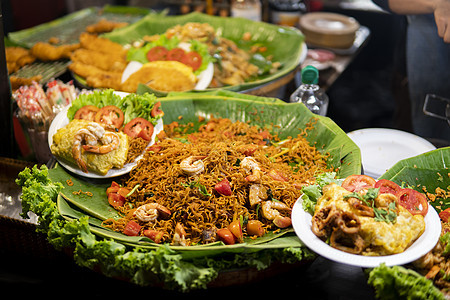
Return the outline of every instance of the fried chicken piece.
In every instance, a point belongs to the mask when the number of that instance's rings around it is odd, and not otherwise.
[[[117,28],[121,28],[126,26],[129,24],[125,22],[119,22],[109,21],[103,18],[96,23],[88,26],[87,26],[85,30],[89,33],[103,33],[110,32]]]
[[[122,85],[122,91],[129,92],[136,92],[139,83],[145,84],[153,89],[166,92],[173,91],[185,91],[192,90],[195,86],[197,79],[191,68],[177,61],[155,61],[146,64],[140,69],[129,77]]]
[[[40,60],[45,61],[51,61],[70,58],[71,53],[80,47],[80,44],[70,44],[58,46],[54,46],[48,43],[42,42],[37,42],[30,50],[31,54]]]
[[[104,73],[100,73],[88,76],[86,79],[86,83],[91,87],[96,88],[111,88],[115,90],[120,90],[121,88],[121,83],[122,73],[114,72],[102,72]]]
[[[127,50],[120,44],[105,38],[99,37],[95,35],[87,33],[82,33],[79,38],[82,49],[83,48],[96,51],[117,57],[123,57],[125,60]]]
[[[114,72],[106,71],[91,65],[85,64],[78,62],[73,62],[68,66],[69,70],[70,70],[79,76],[85,78],[88,85],[95,88],[112,88],[118,90],[120,89],[122,74],[122,72]]]
[[[21,47],[6,47],[5,50],[6,59],[8,71],[9,75],[17,71],[22,67],[28,64],[29,64],[33,63],[36,59],[37,58],[32,55],[31,55],[29,50]]]
[[[122,72],[126,68],[127,64],[126,59],[122,56],[115,56],[97,51],[80,48],[72,53],[71,57],[70,57],[73,62],[79,62],[87,65],[91,65],[103,70],[107,71],[111,71]]]

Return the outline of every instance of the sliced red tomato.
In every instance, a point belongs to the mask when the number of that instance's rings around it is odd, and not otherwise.
[[[450,217],[450,208],[449,208],[445,209],[446,210],[440,212],[439,215],[440,219],[444,222],[448,222],[448,221]]]
[[[164,112],[160,109],[161,103],[160,101],[159,101],[155,103],[151,111],[151,113],[150,113],[153,118],[159,115],[164,115]]]
[[[150,229],[147,229],[143,231],[143,233],[144,235],[149,238],[153,241],[158,244],[161,240],[164,234],[163,232]]]
[[[138,236],[140,231],[141,227],[138,223],[132,220],[128,222],[123,231],[124,234],[130,236]]]
[[[111,183],[111,187],[120,187],[120,186],[117,182],[113,181]]]
[[[381,194],[386,193],[390,193],[394,195],[396,195],[399,190],[401,189],[399,185],[398,186],[395,182],[385,179],[381,179],[377,181],[374,187],[377,188],[379,188],[379,193]]]
[[[168,54],[168,49],[163,46],[155,46],[148,51],[146,55],[148,61],[162,61],[166,60],[167,52]]]
[[[110,186],[112,187],[108,187],[106,191],[106,194],[107,196],[112,193],[117,193],[120,188],[119,186]]]
[[[157,144],[155,144],[151,145],[151,146],[147,148],[147,151],[157,153],[162,149],[161,145]]]
[[[131,137],[132,138],[140,137],[146,140],[150,141],[153,133],[154,127],[152,123],[147,120],[143,118],[137,117],[139,118],[135,118],[126,124],[124,128],[124,133]]]
[[[226,179],[224,179],[216,184],[215,186],[215,190],[220,194],[226,196],[231,196],[232,194],[232,192],[230,184],[228,180]]]
[[[149,141],[151,140],[154,129],[153,125],[146,127],[139,132],[138,137],[139,137],[147,141]]]
[[[350,175],[343,181],[342,186],[342,187],[351,192],[358,192],[365,189],[373,188],[376,184],[376,180],[369,176],[365,175]]]
[[[99,108],[93,105],[86,105],[77,110],[74,116],[74,119],[82,119],[92,121],[94,121],[95,115],[99,110]]]
[[[407,209],[410,213],[414,215],[419,214],[425,216],[428,211],[428,203],[427,199],[425,195],[413,189],[405,188],[397,192],[396,196],[400,205]]]
[[[110,192],[112,193],[109,193],[107,197],[108,197],[108,202],[111,206],[116,207],[123,206],[125,203],[125,197],[115,192]]]
[[[130,190],[129,189],[124,187],[120,187],[117,192],[117,193],[125,198],[127,197],[127,196],[130,192]]]
[[[186,52],[181,48],[176,48],[169,50],[169,51],[166,56],[166,60],[171,61],[177,61],[182,62],[183,59],[186,54]]]
[[[202,62],[202,58],[200,54],[194,51],[189,51],[191,52],[186,53],[182,59],[181,61],[182,63],[191,67],[192,67],[193,71],[195,71],[201,66]]]
[[[114,126],[115,128],[119,128],[123,125],[124,119],[124,115],[121,109],[114,105],[109,105],[102,108],[95,114],[95,119],[94,117],[95,122],[102,123],[108,125]]]
[[[111,186],[107,188],[106,192],[107,196],[111,193],[117,193],[118,189],[119,191],[120,186],[117,182],[113,181],[111,182]]]

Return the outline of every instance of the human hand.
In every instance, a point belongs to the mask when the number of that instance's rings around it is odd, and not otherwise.
[[[438,31],[438,35],[443,39],[445,43],[450,43],[450,0],[437,0],[434,12],[435,20],[437,27]]]

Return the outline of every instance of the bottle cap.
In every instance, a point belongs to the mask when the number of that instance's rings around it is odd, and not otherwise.
[[[307,84],[318,84],[319,73],[317,69],[313,66],[309,65],[305,67],[304,67],[301,72],[302,83]]]

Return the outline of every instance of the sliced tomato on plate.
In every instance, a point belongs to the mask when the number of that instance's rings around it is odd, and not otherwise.
[[[166,60],[171,61],[175,61],[182,62],[182,60],[186,54],[186,52],[181,48],[176,48],[169,50],[169,51],[166,56]]]
[[[381,179],[377,181],[374,187],[377,188],[379,188],[379,193],[381,194],[386,193],[390,193],[394,195],[396,195],[399,190],[401,189],[399,185],[398,186],[395,182],[385,179]]]
[[[159,101],[155,103],[151,111],[151,113],[150,113],[153,118],[159,115],[164,115],[164,112],[160,109],[161,105],[161,102]]]
[[[350,175],[343,181],[342,186],[342,187],[351,192],[358,192],[365,189],[374,188],[375,184],[376,184],[376,180],[369,176],[365,175]]]
[[[427,199],[425,195],[413,189],[408,188],[404,188],[397,192],[396,196],[400,205],[407,209],[411,214],[415,215],[419,214],[425,216],[428,211],[428,203]]]
[[[193,71],[195,71],[201,66],[202,62],[202,58],[200,54],[194,51],[189,51],[191,52],[186,53],[182,59],[181,62],[186,65],[192,67]]]
[[[153,125],[150,122],[150,125],[144,128],[139,132],[138,137],[139,137],[147,141],[150,141],[152,137],[154,129]]]
[[[140,137],[148,141],[150,141],[153,134],[154,128],[153,124],[149,121],[143,118],[138,117],[133,119],[124,126],[124,133],[131,137],[132,138]]]
[[[146,55],[147,58],[149,62],[156,61],[165,61],[166,59],[167,54],[169,50],[163,46],[155,46],[148,51]]]
[[[114,105],[109,105],[102,108],[95,114],[95,119],[94,117],[95,122],[110,125],[116,128],[120,128],[123,124],[124,120],[124,115],[121,109]]]
[[[100,109],[97,107],[93,105],[85,105],[77,110],[74,116],[74,119],[82,119],[90,121],[94,121],[95,116],[96,114]]]

